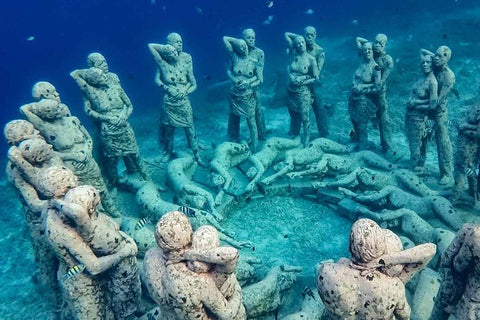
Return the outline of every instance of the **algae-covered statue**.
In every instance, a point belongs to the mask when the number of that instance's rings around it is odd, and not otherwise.
[[[80,185],[94,185],[101,193],[103,207],[110,216],[119,218],[120,214],[116,207],[113,200],[109,194],[98,165],[92,155],[92,140],[89,134],[78,118],[70,115],[70,111],[66,105],[61,102],[60,97],[54,86],[50,83],[41,81],[36,83],[33,87],[32,94],[35,102],[21,106],[20,110],[42,135],[48,143],[52,145],[57,154],[62,160],[67,167],[72,170],[78,178]]]
[[[210,163],[210,167],[214,173],[213,176],[214,184],[218,185],[221,190],[216,194],[215,201],[216,205],[220,205],[222,202],[224,194],[228,191],[234,179],[228,170],[240,164],[248,159],[250,155],[250,151],[247,143],[245,142],[241,144],[232,142],[224,142],[216,147],[212,161]]]
[[[256,88],[260,85],[263,80],[263,74],[259,75],[263,70],[263,66],[259,65],[258,60],[253,57],[249,56],[248,46],[246,40],[225,36],[223,38],[224,45],[231,59],[231,64],[227,72],[232,84],[230,92],[230,108],[228,124],[228,136],[231,141],[239,142],[240,136],[240,118],[245,117],[250,133],[250,146],[251,150],[255,151],[258,143],[258,130],[256,120],[256,107],[257,103],[256,94]]]
[[[444,221],[450,227],[454,230],[458,230],[462,226],[462,221],[458,213],[453,206],[450,201],[443,197],[439,196],[419,196],[412,194],[394,186],[387,186],[378,191],[362,194],[358,194],[346,189],[341,189],[347,196],[361,203],[377,209],[387,209],[391,210],[408,209],[415,211],[420,216],[424,218],[431,218],[436,217]]]
[[[455,156],[454,176],[455,180],[452,197],[452,201],[455,202],[461,198],[465,187],[465,182],[468,182],[468,191],[467,195],[474,201],[470,203],[475,204],[478,199],[478,184],[476,170],[479,164],[478,155],[478,146],[480,139],[480,102],[478,102],[469,108],[467,116],[460,124],[458,128],[457,144]]]
[[[426,49],[420,49],[422,76],[417,80],[413,86],[411,95],[407,103],[405,120],[406,132],[408,138],[410,153],[410,160],[412,169],[418,173],[422,173],[426,170],[424,168],[426,157],[426,146],[428,137],[427,122],[430,113],[437,107],[438,93],[438,84],[433,72],[433,62],[434,54]]]
[[[291,41],[287,33],[285,36],[287,42],[292,41],[292,45],[294,49],[293,59],[287,68],[288,78],[287,93],[288,91],[288,108],[291,119],[290,128],[290,134],[297,136],[300,134],[300,130],[303,126],[301,137],[301,141],[304,146],[307,146],[310,140],[310,112],[313,102],[313,95],[311,87],[313,86],[319,75],[319,71],[317,62],[314,57],[307,52],[305,40],[303,36],[297,36]]]
[[[330,261],[323,262],[317,269],[317,288],[325,306],[324,316],[328,319],[410,319],[411,310],[405,296],[405,284],[418,272],[423,269],[435,254],[436,246],[430,243],[424,244],[402,251],[402,244],[399,238],[389,230],[383,230],[373,221],[369,219],[360,219],[353,224],[350,234],[350,241],[349,248],[351,255],[350,259],[342,258],[336,262]]]
[[[129,98],[121,86],[118,76],[114,73],[108,71],[108,66],[105,58],[99,53],[90,53],[87,59],[90,69],[79,69],[69,73],[77,83],[84,96],[84,108],[88,116],[92,118],[98,125],[100,130],[100,140],[101,150],[104,156],[106,174],[110,184],[115,185],[118,179],[118,160],[122,157],[128,173],[139,172],[146,180],[148,176],[140,160],[138,147],[133,129],[129,123],[128,120],[133,110],[133,106]]]
[[[74,222],[55,207],[53,203],[43,211],[45,234],[55,254],[60,262],[57,274],[57,278],[62,290],[65,306],[62,311],[62,318],[89,319],[105,319],[110,311],[106,302],[106,298],[99,278],[94,276],[104,272],[121,262],[124,258],[135,255],[137,251],[135,244],[127,244],[111,255],[97,256],[89,246],[88,239],[84,239],[80,233],[73,226]],[[72,171],[64,167],[53,166],[43,171],[39,181],[39,190],[48,195],[53,199],[59,199],[77,184],[76,178]]]
[[[159,136],[159,141],[162,151],[162,160],[167,161],[173,153],[175,128],[183,128],[189,147],[193,150],[193,155],[196,160],[201,162],[199,146],[197,142],[193,120],[193,112],[188,95],[196,91],[197,85],[193,72],[193,63],[191,55],[183,51],[183,44],[181,36],[177,33],[170,33],[167,37],[167,45],[152,43],[148,44],[149,49],[157,65],[157,70],[155,80],[156,84],[164,91],[162,114]]]
[[[263,82],[264,57],[264,51],[256,46],[256,35],[254,29],[248,28],[243,30],[242,35],[243,40],[245,41],[248,47],[248,53],[249,57],[255,61],[257,65],[257,76],[260,81],[260,86]],[[267,131],[265,122],[264,111],[262,106],[259,92],[258,87],[254,88],[255,94],[256,103],[255,112],[255,118],[257,127],[258,135],[259,140],[266,140]]]
[[[373,103],[376,105],[376,117],[378,121],[378,126],[379,130],[381,147],[383,152],[393,154],[391,136],[390,122],[388,114],[388,106],[386,98],[386,84],[394,65],[393,59],[386,51],[386,49],[388,38],[385,34],[376,34],[375,41],[373,44],[373,53],[374,59],[380,69],[381,74],[379,91],[377,95],[372,96]],[[358,37],[357,40],[357,45],[361,50],[361,46],[369,40]]]
[[[328,134],[328,118],[326,110],[322,103],[319,86],[320,82],[316,80],[310,87],[312,91],[313,101],[312,107],[316,119],[317,129],[320,137],[326,137]],[[307,53],[314,57],[317,63],[319,76],[322,70],[325,60],[325,52],[323,48],[316,43],[317,32],[314,26],[308,26],[304,28],[304,34],[303,36],[305,40]],[[285,34],[289,50],[293,49],[294,39],[300,35],[288,32]]]
[[[215,277],[207,271],[198,273],[191,270],[188,263],[183,258],[185,251],[191,248],[192,240],[192,228],[187,217],[183,213],[174,211],[164,215],[157,224],[155,228],[155,236],[158,246],[149,250],[144,258],[144,273],[148,291],[161,310],[162,318],[167,320],[188,319],[209,319],[211,315],[219,319],[243,319],[236,316],[244,313],[239,286],[235,284],[231,298],[227,300],[215,283]]]
[[[479,262],[480,250],[480,230],[478,225],[470,224],[466,224],[457,233],[447,250],[442,256],[440,267],[443,278],[430,320],[439,320],[450,319],[449,315],[455,316],[455,319],[478,319],[480,315],[480,305],[479,301],[480,285]]]
[[[74,229],[97,257],[101,257],[110,256],[122,252],[127,248],[131,248],[135,246],[135,250],[131,249],[131,255],[124,258],[107,271],[102,274],[102,281],[105,281],[106,295],[116,319],[126,319],[134,315],[139,305],[141,293],[141,286],[138,271],[137,260],[135,256],[137,251],[133,239],[118,229],[118,226],[114,223],[110,217],[98,213],[96,208],[100,201],[100,196],[98,190],[91,186],[84,185],[72,189],[67,192],[64,199],[53,199],[52,204],[58,211],[60,215],[63,215],[75,223]]]
[[[358,150],[370,149],[368,138],[368,124],[377,111],[377,107],[373,100],[378,96],[381,85],[381,69],[375,61],[373,54],[373,44],[370,42],[361,42],[362,38],[356,38],[357,45],[360,49],[362,60],[361,64],[355,71],[353,75],[353,83],[348,102],[348,106],[350,117],[353,127],[352,140],[358,143]]]
[[[195,183],[191,178],[197,166],[193,158],[189,157],[185,157],[183,158],[178,158],[173,160],[168,163],[166,174],[168,183],[172,186],[179,204],[195,208],[201,209],[207,206],[213,216],[219,220],[223,220],[223,216],[215,210],[215,201],[211,193]]]
[[[455,82],[455,75],[448,65],[452,53],[450,48],[446,46],[440,46],[437,50],[433,62],[433,71],[438,84],[438,103],[431,116],[434,121],[434,130],[437,147],[437,151],[440,175],[439,183],[443,185],[451,184],[453,181],[453,153],[447,124],[448,120],[448,97],[452,89]]]

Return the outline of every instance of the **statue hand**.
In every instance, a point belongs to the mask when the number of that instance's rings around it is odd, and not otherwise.
[[[8,151],[8,157],[10,161],[15,162],[15,160],[17,160],[23,158],[22,154],[19,148],[15,146],[12,146]]]
[[[136,256],[138,252],[138,249],[136,244],[127,239],[126,238],[126,242],[122,250],[122,253],[123,251],[125,257],[134,256]]]
[[[338,190],[343,194],[346,196],[353,198],[356,198],[357,196],[357,194],[350,190],[342,187],[339,187]]]
[[[316,181],[318,182],[314,182],[313,181],[312,186],[314,189],[324,188],[328,185],[325,182],[321,181]]]

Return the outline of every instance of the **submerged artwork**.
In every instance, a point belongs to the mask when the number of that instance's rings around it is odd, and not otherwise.
[[[25,20],[21,44],[12,40],[12,53],[0,51],[10,63],[4,67],[13,74],[2,115],[4,138],[2,165],[7,167],[0,183],[3,253],[0,313],[7,319],[423,319],[479,319],[479,225],[480,59],[480,6],[474,1],[456,1],[384,3],[348,1],[344,4],[272,1],[208,4],[121,1],[114,4],[93,3],[65,4],[48,13],[44,25],[36,22],[45,10],[32,3],[28,14],[7,3],[3,11]],[[53,40],[43,36],[49,32],[58,33]],[[60,27],[66,18],[73,25]]]

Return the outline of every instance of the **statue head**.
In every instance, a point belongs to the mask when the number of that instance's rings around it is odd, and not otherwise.
[[[167,213],[160,219],[155,228],[154,234],[157,243],[160,248],[167,253],[173,251],[180,251],[190,245],[192,238],[192,228],[186,215],[178,211],[172,211]]]
[[[49,99],[43,99],[36,103],[32,108],[32,112],[41,118],[45,120],[54,120],[63,118],[70,115],[70,111],[67,106],[55,100]]]
[[[77,186],[77,178],[73,172],[69,169],[63,166],[52,166],[40,172],[37,183],[38,191],[42,193],[44,196],[57,198],[62,196],[66,194],[68,190],[72,188]]]
[[[246,42],[249,48],[253,48],[255,47],[256,35],[254,30],[250,28],[248,28],[243,30],[242,35],[243,40]]]
[[[222,186],[224,185],[226,180],[225,179],[223,176],[217,173],[212,173],[212,181],[213,185],[218,186]]]
[[[202,251],[202,250],[206,251],[220,246],[220,241],[218,231],[213,226],[205,225],[200,227],[193,233],[192,240],[192,248]],[[191,270],[198,273],[204,273],[210,271],[211,265],[207,263],[196,261],[189,261],[188,265]]]
[[[48,144],[43,138],[39,137],[37,138],[32,138],[25,140],[20,143],[19,148],[22,154],[23,158],[32,164],[40,164],[45,162],[51,159],[54,155],[53,146]]]
[[[293,39],[293,45],[297,53],[301,53],[306,52],[306,45],[305,38],[302,36],[298,36]]]
[[[420,52],[421,61],[421,65],[422,71],[426,74],[430,73],[432,71],[432,67],[435,56],[435,54],[430,51],[425,49],[421,49]]]
[[[166,60],[170,62],[176,60],[178,57],[179,52],[177,50],[173,45],[167,44],[166,46],[165,44],[165,49],[163,57]]]
[[[385,234],[378,224],[372,220],[363,218],[356,221],[352,226],[350,236],[349,250],[352,256],[352,262],[359,264],[367,264],[373,260],[378,258],[386,252]]]
[[[451,55],[452,53],[450,48],[446,46],[440,46],[437,50],[435,54],[434,61],[435,66],[440,67],[446,66],[448,63],[451,57]]]
[[[395,233],[388,229],[383,229],[385,237],[386,249],[386,254],[390,254],[402,251],[403,249],[403,245],[401,240]],[[403,269],[403,264],[397,264],[390,266],[382,268],[382,272],[392,277],[398,275]]]
[[[87,64],[89,68],[93,67],[101,69],[104,72],[108,72],[108,65],[105,57],[101,54],[97,52],[92,52],[94,53],[90,53],[87,57]]]
[[[376,35],[375,40],[373,48],[375,52],[375,53],[380,54],[385,52],[388,39],[386,35],[384,34],[377,34],[377,37]]]
[[[237,39],[237,41],[234,41],[232,44],[234,50],[238,55],[243,56],[248,56],[248,46],[246,41],[242,39]]]
[[[84,79],[87,83],[93,86],[103,86],[107,85],[108,81],[108,78],[106,73],[101,69],[97,67],[92,67],[88,69],[88,70],[85,74]]]
[[[311,26],[307,26],[304,30],[304,37],[306,44],[310,46],[313,45],[316,39],[317,33],[315,27]]]
[[[76,187],[69,190],[65,195],[65,201],[69,203],[75,204],[82,207],[82,208],[86,209],[86,213],[90,216],[97,217],[98,213],[96,209],[100,201],[100,194],[98,190],[94,187],[90,185],[84,185]]]
[[[56,89],[51,83],[44,81],[40,81],[36,83],[35,83],[32,89],[32,97],[33,97],[35,101],[39,101],[43,99],[50,99],[58,101],[56,102],[61,102],[59,94]]]
[[[361,52],[364,59],[369,59],[367,60],[373,59],[373,43],[369,41],[364,43],[363,43],[361,48]]]
[[[4,130],[4,135],[9,145],[16,145],[20,142],[26,139],[33,137],[40,137],[39,132],[34,128],[33,124],[26,120],[12,120],[5,125]]]
[[[254,178],[258,171],[258,169],[253,166],[249,168],[246,173],[246,176],[251,179]]]
[[[167,44],[171,45],[176,49],[177,53],[181,53],[183,50],[183,43],[182,38],[180,35],[180,34],[174,32],[167,35]]]

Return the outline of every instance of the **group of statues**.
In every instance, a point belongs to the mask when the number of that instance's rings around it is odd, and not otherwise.
[[[414,85],[406,110],[406,125],[410,151],[410,170],[389,161],[394,153],[388,115],[386,84],[393,67],[393,59],[386,53],[387,37],[378,33],[373,44],[360,36],[355,40],[362,60],[354,75],[349,101],[353,145],[345,145],[326,138],[329,132],[318,86],[325,58],[325,50],[315,42],[317,30],[309,25],[302,36],[287,31],[285,37],[292,60],[288,67],[287,103],[290,116],[290,137],[268,137],[259,90],[263,82],[264,52],[256,46],[254,29],[244,29],[242,38],[222,37],[231,61],[227,74],[231,82],[227,140],[210,152],[201,149],[196,137],[189,95],[196,90],[192,56],[183,51],[182,37],[176,33],[168,34],[166,44],[149,43],[149,48],[157,67],[155,82],[164,92],[159,130],[160,160],[154,166],[164,172],[165,181],[153,181],[141,157],[133,128],[128,122],[134,108],[116,74],[109,71],[106,59],[98,52],[87,56],[87,68],[75,70],[70,73],[82,93],[85,112],[94,122],[95,140],[61,100],[54,86],[41,80],[32,89],[33,102],[19,108],[27,120],[13,120],[5,126],[4,134],[9,144],[7,175],[21,196],[37,266],[35,276],[60,312],[54,316],[63,319],[244,319],[274,314],[284,302],[286,292],[292,287],[301,268],[287,265],[274,266],[261,281],[254,276],[256,260],[243,257],[241,249],[253,247],[251,242],[239,240],[221,225],[233,204],[281,188],[301,179],[308,180],[308,190],[316,197],[354,220],[350,235],[350,258],[323,262],[316,267],[317,295],[307,290],[305,296],[307,308],[289,318],[324,315],[325,319],[409,319],[411,312],[405,293],[407,282],[428,265],[444,278],[440,288],[424,291],[412,285],[416,300],[428,302],[434,319],[446,319],[451,313],[461,320],[478,318],[478,226],[464,224],[454,206],[464,198],[476,201],[480,102],[470,109],[464,121],[458,125],[457,152],[454,159],[448,129],[448,96],[456,78],[447,65],[452,51],[443,45],[434,53],[424,49],[420,50],[423,75]],[[434,133],[436,139],[440,171],[439,184],[454,184],[449,200],[425,184],[419,176],[425,173],[426,144]],[[133,220],[119,206],[111,191],[117,185],[133,191],[145,217]],[[193,156],[175,157],[173,141],[176,127],[183,128]],[[369,151],[368,126],[374,118],[378,123],[382,155]],[[310,109],[314,113],[320,138],[311,139]],[[249,129],[249,142],[240,138],[240,121],[243,116]],[[429,224],[430,218],[438,218],[446,227],[440,228]],[[125,174],[120,174],[119,159],[125,167]],[[198,163],[208,174],[198,172]],[[94,144],[100,151],[94,158]],[[463,192],[468,181],[468,194]],[[389,228],[399,232],[401,239]]]

